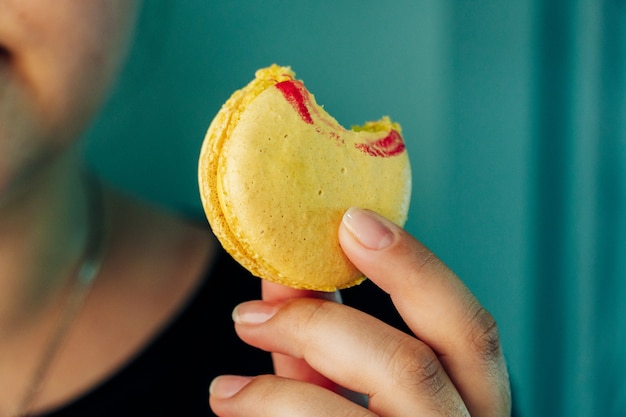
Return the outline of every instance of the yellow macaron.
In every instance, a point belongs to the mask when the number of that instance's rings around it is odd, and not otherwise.
[[[203,143],[199,159],[198,176],[201,199],[210,226],[226,251],[253,274],[264,279],[296,288],[324,291],[346,288],[362,282],[365,278],[343,253],[338,242],[337,233],[344,211],[354,206],[373,210],[402,226],[407,218],[411,189],[411,172],[408,156],[399,126],[387,117],[346,130],[319,105],[289,67],[272,65],[258,70],[255,77],[248,85],[232,94],[210,124]]]

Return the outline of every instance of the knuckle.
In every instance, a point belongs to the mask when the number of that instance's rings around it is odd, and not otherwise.
[[[468,341],[484,362],[497,362],[502,355],[500,338],[497,324],[495,318],[483,307],[476,302],[473,315],[471,316],[468,335],[467,334]]]
[[[285,381],[272,375],[260,375],[255,378],[251,384],[256,390],[256,397],[259,401],[264,402],[272,398],[279,393],[284,392]]]
[[[447,383],[446,375],[436,355],[427,345],[416,340],[399,344],[392,359],[395,363],[393,376],[393,380],[398,384],[405,388],[416,389],[429,395],[434,396],[444,389]]]
[[[294,299],[287,302],[286,306],[282,310],[289,315],[298,315],[298,320],[291,321],[293,328],[289,329],[300,338],[306,338],[305,335],[310,334],[316,334],[321,323],[324,323],[331,316],[335,313],[337,303],[326,301],[319,299]]]
[[[300,302],[306,307],[305,312],[305,316],[303,319],[302,324],[304,328],[315,327],[320,323],[325,321],[328,317],[332,315],[337,304],[335,303],[317,299],[313,300],[302,300]]]
[[[262,410],[269,410],[273,408],[275,403],[279,400],[284,407],[290,407],[289,402],[292,400],[289,394],[289,387],[286,380],[272,375],[258,375],[252,379],[252,381],[237,394],[238,406],[239,410],[255,410],[259,412]],[[263,415],[262,411],[259,415]]]
[[[440,264],[439,258],[431,251],[424,247],[420,247],[414,254],[411,265],[411,270],[412,268],[414,274],[418,275],[432,266],[436,266]]]

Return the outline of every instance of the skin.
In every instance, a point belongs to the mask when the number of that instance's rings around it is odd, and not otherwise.
[[[61,0],[52,5],[40,0],[0,0],[0,46],[3,50],[0,77],[2,100],[0,104],[0,153],[11,157],[3,157],[0,166],[0,190],[5,201],[8,192],[19,187],[18,181],[29,181],[33,173],[73,141],[83,130],[104,98],[124,56],[137,5],[135,1],[91,1]]]
[[[40,307],[42,302],[62,284],[70,266],[78,258],[86,239],[86,203],[79,173],[79,163],[73,143],[92,117],[114,75],[123,54],[125,34],[130,34],[132,8],[122,7],[123,2],[86,2],[63,0],[53,5],[47,2],[32,0],[0,0],[0,156],[0,270],[2,278],[0,282],[0,320],[2,332],[10,335],[14,325],[28,322],[30,312]],[[120,34],[112,37],[106,36],[111,30]],[[101,13],[104,17],[101,21],[94,17]],[[51,287],[49,291],[44,290],[44,284]],[[37,269],[26,265],[41,265]]]
[[[69,291],[86,244],[90,213],[79,149],[79,138],[98,110],[119,70],[127,51],[139,5],[134,0],[0,0],[0,393],[0,415],[11,415],[32,381],[32,376],[68,299]],[[196,287],[217,246],[208,232],[103,186],[104,223],[107,237],[101,268],[92,289],[45,378],[41,391],[30,407],[31,411],[40,412],[59,406],[80,395],[116,370],[149,341],[154,334],[185,302]]]
[[[276,375],[255,377],[223,376],[214,380],[211,389],[211,405],[217,414],[224,417],[245,416],[316,416],[323,415],[346,416],[385,416],[418,415],[441,416],[509,416],[511,411],[509,380],[494,320],[456,276],[430,251],[414,238],[391,222],[371,212],[351,208],[345,216],[338,232],[342,248],[351,261],[374,282],[390,295],[396,307],[415,335],[407,335],[359,311],[340,304],[339,294],[323,296],[264,283],[262,301],[251,301],[238,306],[233,313],[237,333],[246,343],[274,353]],[[349,394],[350,401],[336,393],[346,394],[340,386],[364,395]],[[368,409],[363,408],[368,397]]]
[[[213,381],[209,402],[219,416],[348,416],[449,415],[506,416],[511,408],[508,379],[494,321],[459,280],[437,258],[410,235],[376,215],[352,209],[337,232],[346,255],[375,283],[388,292],[414,334],[409,336],[340,303],[339,295],[298,291],[263,282],[263,299],[242,304],[234,312],[236,331],[245,342],[272,352],[277,374],[256,377],[222,376]],[[0,393],[0,415],[11,411],[30,382],[30,377],[67,298],[69,285],[86,243],[89,214],[78,149],[78,138],[97,112],[119,70],[131,38],[139,4],[131,0],[0,0]],[[98,278],[31,408],[37,413],[58,406],[80,395],[122,365],[186,302],[211,260],[217,246],[210,233],[104,187],[104,204],[107,246]]]

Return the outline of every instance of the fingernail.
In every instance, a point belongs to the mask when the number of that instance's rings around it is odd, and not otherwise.
[[[387,247],[393,243],[395,236],[389,225],[387,220],[371,211],[353,207],[347,210],[344,214],[343,219],[343,223],[353,236],[365,247],[369,249],[379,250]]]
[[[276,305],[272,305],[262,301],[247,301],[236,306],[232,313],[232,318],[235,323],[240,324],[261,324],[273,317],[276,312],[278,307]]]
[[[222,375],[213,379],[209,387],[209,394],[214,397],[226,399],[231,397],[238,393],[244,386],[251,382],[251,378],[242,376],[228,375]]]

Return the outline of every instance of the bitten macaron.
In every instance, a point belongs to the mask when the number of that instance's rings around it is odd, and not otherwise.
[[[407,219],[411,190],[411,168],[400,125],[386,117],[349,129],[343,127],[321,107],[290,68],[274,64],[256,71],[255,78],[232,95],[223,105],[209,126],[201,148],[198,167],[199,190],[205,214],[214,233],[226,251],[255,276],[294,288],[324,291],[332,291],[357,285],[366,278],[344,255],[338,242],[337,231],[345,211],[353,206],[374,210],[402,227]]]

